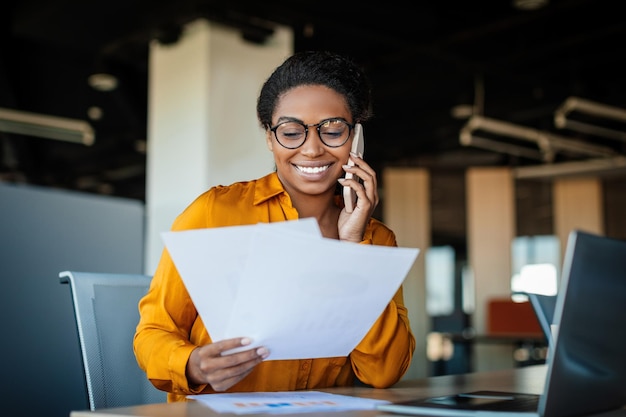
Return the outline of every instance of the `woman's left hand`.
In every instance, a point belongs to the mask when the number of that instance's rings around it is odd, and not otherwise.
[[[352,179],[339,178],[339,181],[342,186],[349,186],[356,192],[357,198],[357,202],[352,213],[348,213],[345,208],[341,211],[338,222],[339,239],[358,243],[362,241],[364,232],[368,222],[379,202],[376,173],[364,160],[354,153],[350,153],[350,158],[355,164],[354,166],[344,165],[344,171],[354,174]],[[358,181],[354,176],[359,177],[362,181]]]

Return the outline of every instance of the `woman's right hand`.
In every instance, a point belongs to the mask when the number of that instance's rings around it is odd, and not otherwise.
[[[198,347],[192,351],[186,367],[186,374],[190,385],[198,385],[209,384],[217,392],[223,392],[240,381],[252,371],[254,367],[269,356],[269,350],[263,346],[230,354],[221,355],[226,351],[248,345],[252,342],[249,338],[232,338]]]

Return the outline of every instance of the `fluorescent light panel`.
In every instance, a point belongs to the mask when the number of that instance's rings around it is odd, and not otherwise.
[[[620,156],[619,157],[595,159],[591,159],[584,161],[568,162],[522,167],[513,170],[513,177],[519,179],[528,179],[551,178],[573,176],[604,175],[610,175],[626,173],[626,157]]]
[[[87,122],[80,120],[45,115],[8,109],[4,108],[0,108],[0,131],[4,132],[64,141],[82,144],[88,146],[93,145],[95,138],[95,134],[91,126]]]
[[[472,116],[461,130],[460,135],[460,143],[467,146],[473,143],[471,138],[476,131],[488,132],[492,134],[518,139],[532,143],[544,154],[544,159],[552,159],[553,154],[557,152],[570,153],[598,157],[609,157],[618,155],[615,151],[607,147],[571,139],[550,133],[511,123],[479,116]]]
[[[562,129],[566,128],[584,133],[595,135],[626,142],[626,132],[601,126],[594,125],[570,119],[574,112],[594,117],[599,119],[610,120],[622,123],[626,123],[626,109],[611,106],[576,97],[568,97],[555,112],[554,117],[555,126]]]

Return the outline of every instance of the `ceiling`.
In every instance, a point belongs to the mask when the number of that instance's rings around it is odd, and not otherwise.
[[[592,133],[555,127],[554,113],[569,96],[615,108],[620,117],[626,106],[626,20],[618,2],[610,0],[553,0],[538,10],[519,10],[509,1],[439,0],[435,2],[400,2],[395,0],[356,3],[319,1],[197,0],[134,0],[81,1],[5,0],[0,8],[0,108],[85,120],[95,129],[95,144],[89,146],[0,131],[0,180],[101,193],[145,200],[147,58],[148,44],[153,38],[165,43],[176,42],[182,25],[201,17],[238,28],[249,42],[263,42],[275,23],[294,28],[295,49],[331,49],[349,54],[365,67],[373,81],[375,117],[366,125],[367,159],[378,169],[387,166],[424,166],[436,171],[462,170],[471,164],[520,167],[584,160],[596,155],[583,150],[544,149],[546,134],[558,135],[558,139],[599,146],[611,156],[626,155],[626,143],[623,139],[624,121],[578,113],[583,121],[619,133],[610,138],[598,129]],[[461,144],[460,132],[468,120],[468,110],[477,118],[528,129],[521,139],[487,131],[475,136],[505,142],[532,152],[511,152]],[[97,91],[87,83],[90,73],[107,71],[118,78],[118,88],[110,92]],[[453,108],[462,113],[454,117]]]

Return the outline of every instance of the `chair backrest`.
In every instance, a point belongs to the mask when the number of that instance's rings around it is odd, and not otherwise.
[[[516,291],[513,295],[520,295],[526,297],[530,303],[533,311],[535,315],[548,344],[552,345],[553,341],[552,328],[557,296],[555,295],[549,295],[520,291]]]
[[[543,332],[549,344],[551,346],[553,342],[552,327],[557,295],[547,295],[532,293],[527,293],[527,295],[539,322]]]
[[[155,388],[137,364],[132,345],[134,335],[139,318],[138,305],[139,300],[147,291],[151,280],[150,276],[138,274],[120,274],[65,271],[59,274],[61,283],[70,285],[86,381],[90,410],[108,407],[118,407],[162,402],[166,402],[166,393]]]

